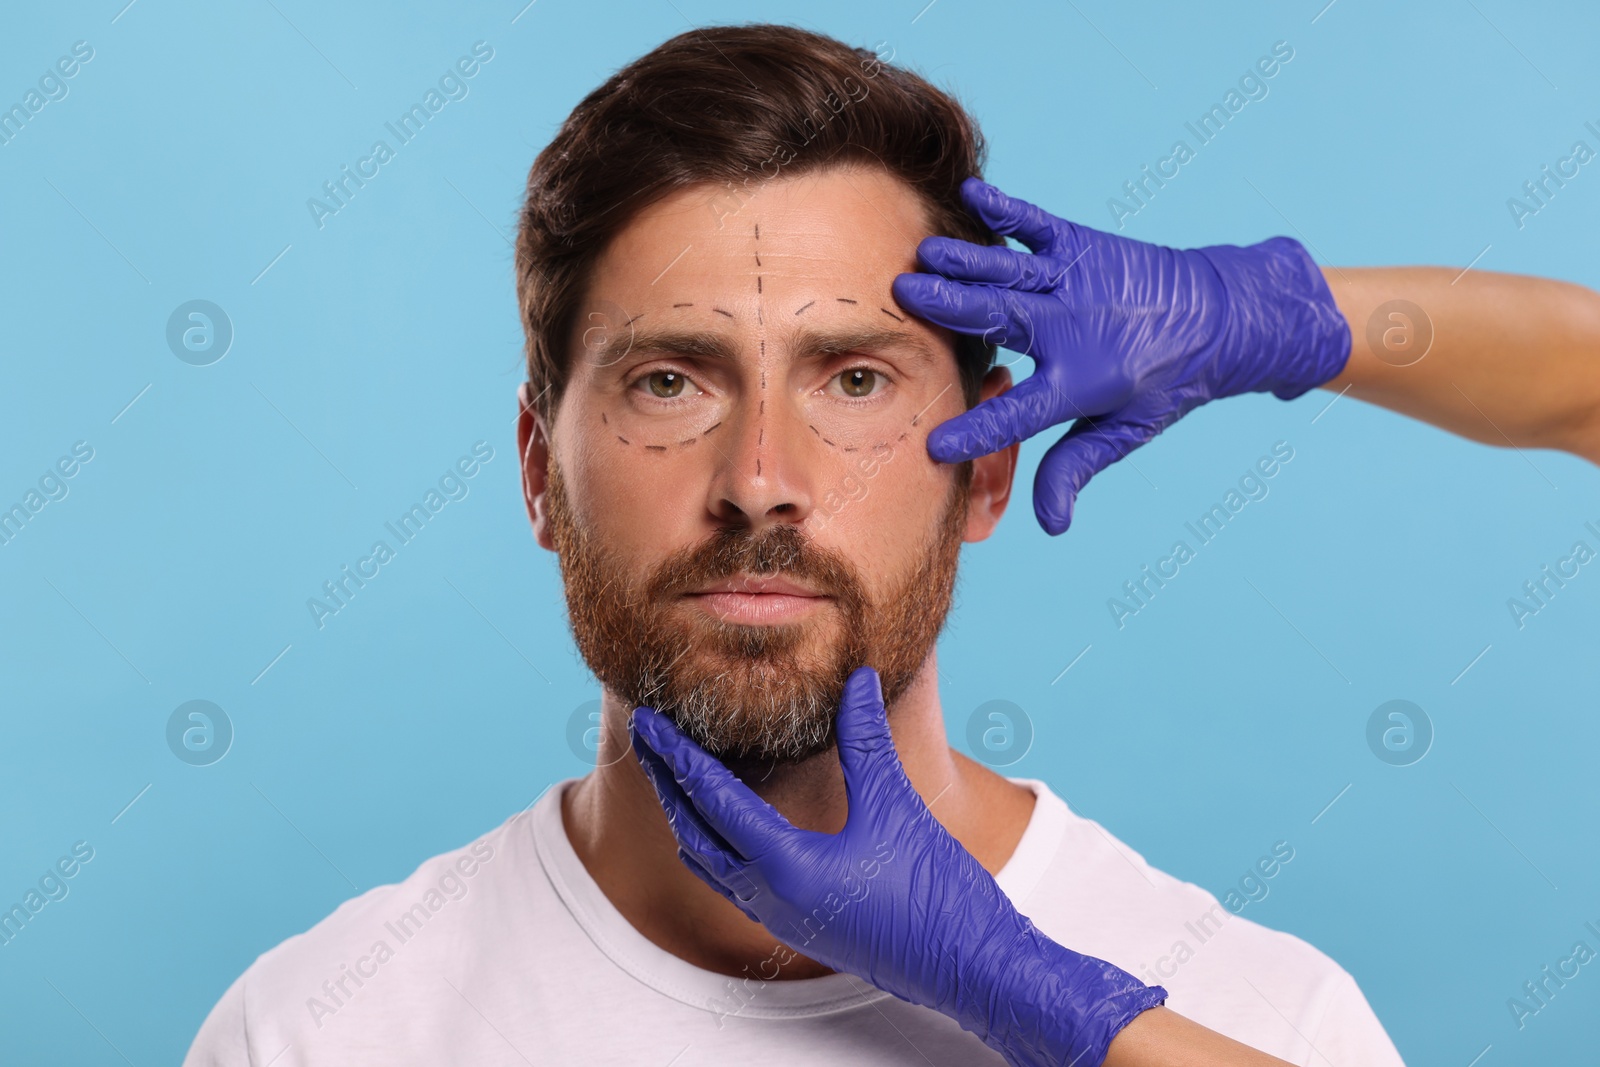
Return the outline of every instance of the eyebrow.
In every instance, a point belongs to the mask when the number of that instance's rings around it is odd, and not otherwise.
[[[902,351],[924,364],[931,364],[937,356],[926,340],[911,331],[873,326],[859,326],[833,330],[802,328],[786,331],[789,349],[798,358],[825,358],[857,351],[869,352],[890,349]],[[600,365],[609,367],[632,355],[673,355],[735,362],[741,346],[730,337],[715,332],[651,329],[613,338],[600,352]]]

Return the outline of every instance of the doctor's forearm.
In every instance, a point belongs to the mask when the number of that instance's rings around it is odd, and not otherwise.
[[[1565,450],[1600,464],[1600,294],[1575,284],[1529,276],[1434,267],[1326,268],[1322,272],[1352,332],[1352,351],[1346,368],[1322,388],[1355,396],[1489,445]]]
[[[1228,1038],[1162,1006],[1142,1012],[1113,1038],[1103,1063],[1104,1067],[1290,1067],[1286,1062]]]

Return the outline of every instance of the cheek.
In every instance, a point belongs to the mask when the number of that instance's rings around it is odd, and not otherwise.
[[[588,434],[563,456],[563,470],[576,519],[607,547],[635,558],[656,558],[692,537],[698,517],[704,512],[707,481],[706,457],[698,451],[658,452],[646,450],[640,443],[622,444],[611,435]]]
[[[861,565],[863,578],[877,591],[918,565],[929,539],[943,517],[954,483],[955,468],[934,463],[926,454],[925,435],[914,432],[890,449],[877,452],[862,450],[828,465],[826,477],[819,479],[814,508],[818,542],[837,548]]]

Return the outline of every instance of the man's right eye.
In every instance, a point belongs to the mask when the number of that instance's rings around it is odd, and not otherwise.
[[[685,378],[681,373],[674,371],[656,371],[646,376],[642,381],[654,396],[661,398],[674,398],[682,394],[687,383]]]

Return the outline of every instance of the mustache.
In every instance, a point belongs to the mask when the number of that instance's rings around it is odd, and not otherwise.
[[[754,535],[739,527],[721,527],[699,544],[685,547],[658,566],[645,591],[650,600],[659,601],[698,591],[707,584],[744,575],[769,578],[780,575],[803,582],[822,595],[833,596],[845,607],[865,603],[864,589],[853,565],[840,552],[815,545],[796,525],[776,525]]]

